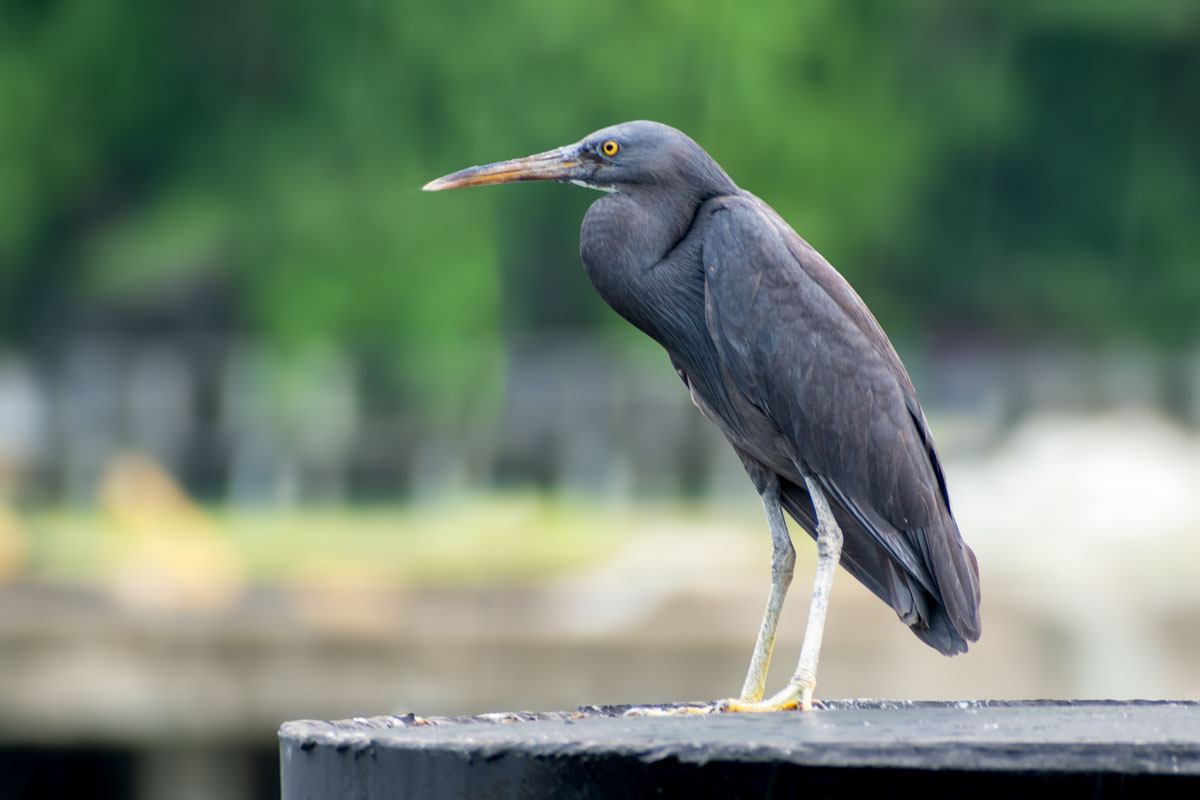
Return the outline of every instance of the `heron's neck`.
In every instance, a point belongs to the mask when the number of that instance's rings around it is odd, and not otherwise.
[[[676,251],[690,247],[689,235],[699,203],[681,203],[650,194],[635,196],[619,192],[598,199],[588,210],[581,229],[581,257],[589,277],[604,300],[627,320],[671,350],[671,345],[681,326],[688,327],[703,320],[703,272],[698,258],[676,258]]]

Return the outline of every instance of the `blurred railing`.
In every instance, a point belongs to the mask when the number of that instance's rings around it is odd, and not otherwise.
[[[354,356],[330,347],[301,359],[284,360],[240,341],[199,348],[165,342],[96,337],[70,342],[54,357],[35,359],[19,353],[0,354],[0,486],[47,503],[87,504],[93,499],[106,465],[120,452],[137,451],[163,465],[194,493],[212,501],[287,507],[301,501],[425,497],[456,487],[533,485],[599,496],[715,495],[744,489],[742,471],[715,429],[696,412],[664,357],[652,348],[624,352],[592,336],[568,336],[515,343],[509,350],[503,393],[489,419],[433,425],[399,406]],[[943,450],[984,447],[1024,414],[1036,409],[1094,410],[1125,406],[1154,407],[1193,425],[1200,420],[1200,354],[1173,358],[1146,351],[1007,350],[965,347],[904,353]]]

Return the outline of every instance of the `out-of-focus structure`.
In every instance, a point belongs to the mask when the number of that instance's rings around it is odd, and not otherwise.
[[[826,696],[1025,697],[1200,697],[1196,486],[1200,485],[1200,150],[1198,17],[1194,4],[1125,2],[1000,6],[770,3],[750,14],[652,3],[614,15],[605,6],[444,8],[416,3],[281,6],[256,0],[121,4],[68,0],[0,9],[0,584],[0,796],[268,797],[276,789],[274,728],[282,719],[706,698],[741,675],[769,558],[743,472],[656,353],[625,337],[580,274],[574,228],[588,199],[527,186],[432,209],[418,189],[443,164],[482,163],[623,118],[657,118],[684,129],[787,218],[852,281],[892,336],[919,390],[944,459],[956,515],[982,566],[984,637],[968,657],[945,660],[921,647],[847,580],[836,588],[824,655]],[[784,627],[776,658],[793,659],[800,630]],[[668,697],[667,665],[693,667]],[[438,232],[458,227],[481,232],[449,243]]]

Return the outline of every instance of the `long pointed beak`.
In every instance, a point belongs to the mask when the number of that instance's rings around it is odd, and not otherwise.
[[[581,178],[587,169],[586,162],[581,160],[578,145],[570,145],[542,153],[487,165],[470,167],[429,182],[423,187],[423,191],[432,191],[525,181],[542,181],[546,180],[567,181]]]

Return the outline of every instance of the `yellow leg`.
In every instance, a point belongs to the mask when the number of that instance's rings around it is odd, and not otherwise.
[[[762,500],[770,528],[773,548],[771,564],[771,588],[752,657],[739,700],[743,703],[761,702],[764,692],[765,682],[782,608],[794,571],[795,553],[780,506],[778,480],[772,479],[762,492]]]
[[[817,518],[817,539],[818,561],[808,622],[797,670],[785,688],[765,701],[761,700],[761,686],[758,697],[748,699],[744,689],[742,698],[718,703],[714,710],[752,712],[784,710],[798,707],[802,710],[811,710],[820,648],[834,574],[840,559],[843,537],[822,491],[816,481],[806,476],[806,482]]]
[[[816,513],[818,561],[807,627],[796,672],[783,690],[763,701],[765,679],[775,638],[780,612],[793,571],[794,552],[779,505],[777,482],[763,490],[763,501],[771,528],[774,547],[772,561],[772,583],[766,610],[740,698],[719,701],[711,705],[667,708],[634,708],[625,713],[631,716],[687,715],[729,711],[738,712],[765,712],[795,709],[811,710],[820,648],[833,580],[841,555],[843,537],[822,490],[814,479],[806,476],[805,480]]]

